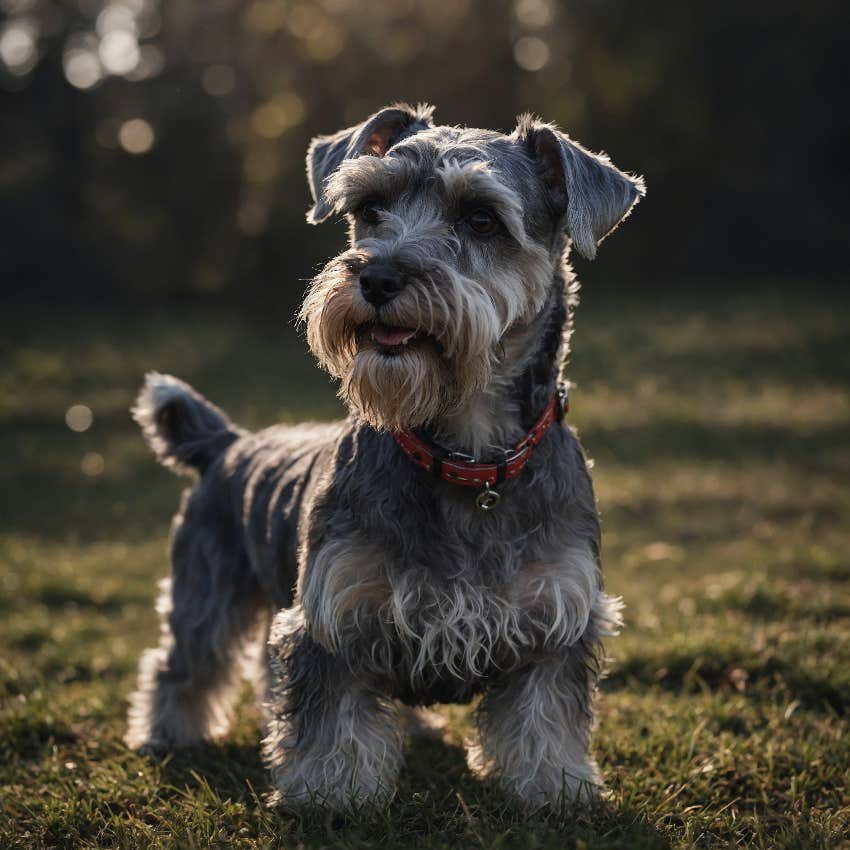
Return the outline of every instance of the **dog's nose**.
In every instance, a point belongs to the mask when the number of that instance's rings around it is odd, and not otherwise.
[[[360,273],[359,278],[362,293],[365,300],[377,307],[381,306],[394,298],[405,285],[401,273],[388,264],[367,264]]]

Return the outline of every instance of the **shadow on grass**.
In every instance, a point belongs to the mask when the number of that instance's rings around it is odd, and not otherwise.
[[[68,725],[52,717],[30,717],[22,713],[17,713],[5,720],[0,737],[0,762],[5,767],[22,762],[40,762],[55,746],[76,743],[77,737]]]
[[[143,595],[136,593],[125,593],[98,598],[70,584],[50,584],[44,586],[31,597],[34,603],[43,605],[51,611],[62,612],[70,608],[91,611],[104,614],[119,614],[129,605],[150,605],[149,595]]]
[[[819,338],[813,330],[787,348],[779,341],[773,346],[738,344],[731,350],[716,351],[708,347],[678,350],[673,354],[659,346],[653,335],[658,326],[650,321],[644,334],[631,341],[618,332],[615,341],[607,340],[608,345],[600,345],[601,340],[593,339],[593,325],[599,327],[610,318],[590,317],[579,312],[578,337],[571,376],[581,386],[591,387],[603,376],[608,387],[626,392],[632,391],[638,378],[649,376],[661,376],[672,385],[711,393],[715,385],[734,376],[738,379],[750,377],[754,391],[769,381],[800,389],[810,389],[814,373],[822,383],[846,384],[850,378],[850,334],[843,332]],[[629,351],[629,357],[611,358],[611,344]]]
[[[661,459],[668,460],[727,462],[779,461],[811,471],[834,472],[835,451],[840,450],[846,452],[850,446],[850,433],[845,425],[818,428],[812,435],[804,435],[796,428],[762,424],[712,425],[697,422],[657,418],[650,423],[606,428],[603,424],[586,425],[581,432],[582,440],[591,455],[600,461],[607,460],[642,466]]]
[[[795,596],[784,595],[768,587],[760,587],[751,592],[743,594],[734,590],[720,596],[710,598],[704,597],[698,600],[696,610],[701,614],[720,614],[734,611],[746,616],[751,621],[774,622],[795,622],[805,617],[816,623],[826,624],[836,620],[850,619],[850,603],[839,600],[825,600],[803,595]]]
[[[707,544],[722,545],[736,538],[751,539],[753,527],[758,521],[790,525],[800,522],[802,514],[800,507],[792,503],[774,505],[761,502],[755,497],[749,495],[731,496],[702,493],[695,495],[679,495],[674,499],[665,496],[662,487],[657,492],[643,497],[634,497],[626,504],[602,504],[602,517],[607,526],[622,533],[645,534],[648,528],[657,539],[679,546],[686,554],[695,546],[700,553]],[[806,520],[812,529],[833,528],[844,520],[840,505],[812,501],[804,507]],[[827,578],[840,577],[842,567],[837,567]]]
[[[260,795],[266,790],[269,780],[268,773],[261,759],[259,743],[247,744],[232,742],[220,742],[176,751],[165,757],[161,765],[162,775],[168,784],[177,789],[187,788],[193,790],[209,788],[218,798],[249,803],[254,801],[253,787]]]
[[[259,746],[224,744],[173,755],[162,766],[163,777],[177,794],[185,789],[197,796],[240,803],[255,809],[257,835],[272,833],[305,847],[441,847],[454,840],[463,846],[560,848],[584,842],[586,846],[640,850],[663,850],[671,846],[666,837],[645,821],[642,813],[603,800],[588,809],[567,807],[562,812],[528,814],[505,797],[492,783],[479,781],[469,772],[462,747],[438,740],[415,738],[408,748],[396,795],[390,804],[377,808],[366,806],[344,815],[318,807],[295,812],[267,808],[262,799],[269,787],[269,777],[259,755]]]
[[[845,322],[833,320],[848,313],[848,292],[827,288],[802,298],[798,289],[781,285],[749,292],[718,291],[716,280],[709,286],[686,286],[676,291],[668,289],[649,299],[644,291],[616,292],[616,308],[609,293],[589,287],[582,290],[570,376],[588,386],[603,377],[608,385],[629,391],[640,376],[665,376],[673,387],[681,386],[692,392],[695,386],[711,391],[711,384],[731,377],[749,379],[755,387],[769,380],[803,388],[811,387],[813,374],[821,381],[845,385],[850,378],[850,335]]]
[[[662,657],[636,656],[618,663],[616,668],[603,682],[603,689],[607,691],[639,689],[649,687],[659,687],[674,693],[697,693],[704,691],[734,692],[742,669],[746,674],[746,692],[749,698],[758,698],[762,694],[771,701],[775,701],[777,688],[789,694],[789,699],[796,699],[807,709],[834,712],[841,716],[850,706],[850,684],[845,680],[835,681],[835,674],[825,670],[822,676],[805,671],[792,659],[776,655],[757,660],[744,657],[733,658],[728,654],[707,649],[697,652],[672,654]]]

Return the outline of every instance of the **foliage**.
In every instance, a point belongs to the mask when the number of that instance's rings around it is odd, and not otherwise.
[[[650,191],[635,220],[607,245],[604,273],[673,284],[681,274],[709,274],[732,267],[750,273],[841,272],[847,218],[844,188],[833,166],[848,146],[848,112],[843,107],[846,6],[817,0],[803,11],[789,0],[700,4],[665,0],[512,0],[173,0],[1,0],[6,20],[0,27],[0,231],[5,241],[4,274],[18,297],[84,301],[225,292],[248,300],[258,294],[294,304],[311,269],[337,250],[339,231],[306,228],[307,189],[302,164],[309,137],[357,122],[387,102],[401,100],[436,102],[439,120],[511,130],[515,114],[531,109],[560,124],[593,149],[606,148],[622,168],[645,173]]]

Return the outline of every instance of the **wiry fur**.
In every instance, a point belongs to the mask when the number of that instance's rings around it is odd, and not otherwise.
[[[322,651],[305,627],[301,608],[285,609],[276,619],[270,638],[270,661],[273,680],[270,721],[264,744],[264,753],[271,769],[276,791],[273,799],[290,804],[319,803],[338,808],[390,795],[401,762],[402,740],[397,706],[367,680],[359,680],[336,658]],[[324,685],[321,691],[315,689],[316,679]]]
[[[222,411],[202,397],[186,383],[172,376],[151,372],[146,376],[145,383],[131,412],[158,460],[167,467],[186,473],[196,470],[203,471],[212,459],[216,457],[242,433]]]
[[[150,375],[133,411],[154,451],[165,464],[201,475],[175,521],[172,544],[173,577],[161,595],[161,645],[142,656],[138,690],[131,699],[128,744],[153,748],[181,746],[222,735],[242,676],[250,676],[267,696],[265,752],[280,803],[293,806],[319,802],[336,808],[389,796],[401,762],[404,721],[400,707],[481,698],[469,765],[530,806],[589,799],[602,781],[590,753],[593,694],[602,663],[601,639],[618,631],[620,604],[602,592],[599,526],[587,464],[574,433],[556,423],[519,476],[497,485],[503,502],[489,514],[475,508],[474,492],[427,475],[404,457],[388,430],[416,426],[454,451],[495,459],[532,426],[555,389],[569,341],[578,286],[567,263],[568,235],[587,256],[640,196],[643,185],[548,126],[525,117],[512,135],[433,125],[431,108],[397,105],[375,114],[361,125],[315,141],[307,158],[315,222],[339,212],[351,219],[351,246],[315,277],[300,312],[318,361],[336,378],[353,415],[345,422],[270,428],[255,434],[244,433],[188,386],[168,376]],[[371,262],[397,269],[404,286],[391,300],[377,304],[365,298],[358,277]],[[369,332],[374,323],[417,330],[409,345],[388,353]],[[490,237],[478,237],[467,224],[470,208],[490,208],[501,224]],[[258,675],[255,662],[274,610],[267,667]],[[376,208],[376,221],[369,223],[357,212],[366,200]]]

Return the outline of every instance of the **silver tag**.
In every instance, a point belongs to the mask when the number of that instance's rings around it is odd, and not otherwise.
[[[485,489],[480,492],[476,498],[476,504],[479,509],[486,512],[495,508],[500,501],[501,497],[497,491],[490,489],[489,484],[485,484]]]

